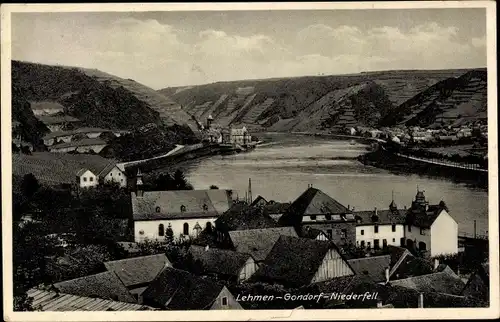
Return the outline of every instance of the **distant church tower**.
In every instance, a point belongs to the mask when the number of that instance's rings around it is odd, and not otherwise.
[[[210,129],[213,122],[213,118],[212,115],[209,115],[207,119],[207,129]]]
[[[397,212],[397,209],[398,211],[397,205],[394,200],[394,191],[392,191],[392,200],[389,206],[390,211],[393,212]]]

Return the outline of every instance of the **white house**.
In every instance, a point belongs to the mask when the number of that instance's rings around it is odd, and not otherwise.
[[[174,240],[180,240],[194,238],[204,229],[208,227],[213,227],[216,219],[223,213],[229,209],[232,204],[231,194],[229,190],[221,190],[217,189],[209,190],[152,191],[142,191],[142,178],[140,172],[138,174],[137,190],[131,193],[132,207],[134,226],[134,234],[136,242],[143,242],[147,240],[154,240],[161,241],[166,239],[168,229],[172,229]]]
[[[445,204],[442,200],[438,205],[429,205],[425,198],[423,191],[418,191],[410,209],[399,210],[393,200],[388,210],[359,211],[354,213],[356,220],[356,245],[363,248],[376,249],[391,245],[396,246],[402,246],[422,252],[427,256],[433,257],[444,254],[458,254],[458,224],[449,213]]]
[[[450,254],[454,254],[458,253],[458,224],[449,213],[445,204],[441,201],[439,205],[428,205],[422,191],[418,191],[417,197],[407,215],[407,220],[405,233],[406,245],[408,248],[414,247],[420,251],[425,251],[428,256],[433,257],[440,255]]]
[[[377,207],[372,211],[359,211],[354,213],[356,221],[356,246],[371,249],[377,249],[385,247],[389,245],[397,246],[404,245],[404,231],[405,213],[397,209],[394,201],[390,204],[390,209],[384,210],[377,210]]]
[[[229,131],[229,137],[225,138],[224,134],[222,139],[226,141],[223,143],[227,143],[245,145],[251,142],[251,136],[248,131],[246,127],[241,127],[243,128],[231,128]]]
[[[13,175],[21,177],[30,173],[34,175],[40,182],[50,185],[54,185],[77,186],[81,188],[94,187],[98,185],[102,182],[116,182],[122,187],[127,187],[127,179],[124,172],[119,169],[116,160],[108,159],[95,155],[86,155],[60,154],[45,152],[35,152],[30,155],[20,154],[13,154]]]

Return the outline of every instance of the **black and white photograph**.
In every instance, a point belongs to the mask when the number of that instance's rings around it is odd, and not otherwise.
[[[383,319],[499,317],[497,104],[495,3],[489,1],[437,2],[165,4],[90,4],[2,5],[2,208],[4,320],[12,321],[180,320],[319,319]]]

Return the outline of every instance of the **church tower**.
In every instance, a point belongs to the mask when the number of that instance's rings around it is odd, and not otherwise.
[[[397,205],[394,200],[394,191],[392,191],[392,200],[389,206],[390,211],[393,212],[397,212],[397,209],[398,211]]]

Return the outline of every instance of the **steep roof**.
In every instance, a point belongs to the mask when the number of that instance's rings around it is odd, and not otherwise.
[[[393,211],[389,210],[377,210],[375,213],[375,210],[370,210],[368,211],[357,211],[353,213],[355,217],[357,226],[379,224],[379,225],[400,224],[404,224],[406,219],[406,212],[402,210]]]
[[[410,253],[410,254],[405,253],[401,260],[397,262],[397,264],[392,267],[390,274],[391,279],[401,279],[410,277],[415,276],[425,275],[434,272],[433,264],[429,261],[423,258],[416,257]]]
[[[40,181],[53,184],[57,184],[66,183],[70,184],[75,182],[77,174],[81,169],[88,169],[96,175],[104,175],[116,165],[117,160],[103,158],[96,155],[75,155],[63,153],[35,152],[30,155],[20,154],[12,154],[12,170],[14,175],[23,176],[31,172]],[[49,171],[46,169],[52,169]]]
[[[122,302],[109,300],[105,300],[97,298],[87,297],[36,289],[30,289],[26,294],[33,299],[32,306],[43,311],[58,311],[62,312],[69,311],[136,311],[153,310],[153,308],[145,305]]]
[[[86,297],[96,297],[104,299],[110,299],[122,302],[136,303],[134,298],[125,286],[114,272],[105,272],[91,275],[90,275],[66,281],[59,282],[54,284],[54,287],[61,292]]]
[[[143,256],[105,262],[104,264],[107,270],[114,272],[127,287],[151,282],[162,269],[167,266],[172,266],[165,254],[157,254],[155,255]]]
[[[292,237],[288,236],[280,236],[280,237],[267,257],[253,276],[252,280],[257,280],[277,283],[289,286],[301,286],[309,284],[320,266],[328,251],[336,248],[332,242],[313,240],[305,238]]]
[[[166,191],[144,191],[142,197],[138,197],[133,191],[131,195],[133,215],[134,220],[152,220],[182,218],[192,218],[215,217],[219,216],[223,211],[229,209],[232,202],[229,190],[223,190],[216,189],[212,190],[188,190]],[[185,206],[185,211],[181,211],[181,206]],[[158,206],[160,211],[156,212]]]
[[[251,256],[248,254],[239,253],[231,250],[220,249],[216,248],[210,248],[207,250],[203,246],[190,245],[189,252],[195,261],[199,260],[203,266],[203,270],[208,273],[214,273],[232,276],[238,276],[239,272],[244,266],[246,262]]]
[[[294,225],[302,222],[302,217],[304,216],[330,214],[343,214],[351,212],[347,208],[334,199],[324,193],[320,190],[310,187],[295,200],[290,206],[285,214],[280,218],[280,222],[292,224]]]
[[[263,197],[259,195],[258,197],[254,199],[252,203],[251,202],[250,206],[254,206],[258,204],[259,202],[264,201],[267,205],[267,200]]]
[[[354,259],[347,260],[354,271],[358,275],[365,276],[369,280],[375,283],[385,281],[385,269],[389,267],[391,260],[391,255],[384,255],[380,256],[376,256]]]
[[[435,273],[417,276],[391,281],[390,282],[390,286],[398,286],[416,290],[420,292],[433,292],[449,294],[456,295],[460,295],[465,285],[463,281],[455,275],[455,276],[445,271]]]
[[[173,268],[167,267],[154,279],[150,285],[142,294],[145,303],[154,303],[157,305],[170,310],[202,310],[210,308],[213,303],[224,287],[223,285],[207,278],[198,277],[186,271]]]
[[[256,261],[264,261],[280,237],[281,236],[286,236],[299,237],[293,227],[275,227],[277,228],[254,229],[230,231],[229,235],[234,246],[237,252],[248,254],[251,254]]]
[[[292,203],[285,203],[275,202],[273,203],[269,203],[264,206],[263,209],[264,214],[270,214],[268,215],[279,214],[283,214],[287,211],[291,204]]]
[[[271,228],[279,226],[269,215],[264,214],[263,208],[253,207],[243,204],[234,204],[230,209],[225,212],[217,219],[216,224],[217,227],[224,227],[227,231],[236,230]]]
[[[91,146],[96,145],[104,145],[108,144],[104,140],[97,138],[87,138],[80,140],[76,141],[64,142],[50,146],[49,150],[66,148],[73,147]]]
[[[446,211],[446,206],[436,205],[429,205],[426,212],[422,210],[416,209],[410,209],[407,214],[406,223],[419,227],[424,228],[430,228],[434,222],[439,216],[443,210]]]

